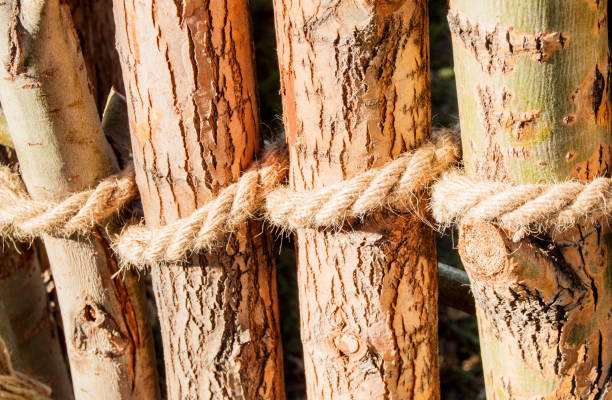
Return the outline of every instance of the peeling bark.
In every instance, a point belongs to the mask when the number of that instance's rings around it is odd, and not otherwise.
[[[384,164],[401,153],[422,143],[430,135],[430,104],[428,34],[426,1],[368,2],[275,0],[275,17],[283,100],[284,122],[291,161],[289,182],[294,189],[301,190],[328,185],[372,167]],[[379,214],[339,231],[299,230],[296,236],[301,327],[308,399],[439,399],[437,349],[437,299],[436,258],[433,232],[416,215]]]
[[[487,0],[454,0],[449,16],[450,25],[463,26],[462,31],[452,28],[465,168],[468,175],[520,183],[552,182],[573,178],[588,181],[597,176],[610,176],[610,117],[607,21],[600,15],[606,12],[607,2],[565,1],[562,8],[552,2],[525,1],[491,2]],[[470,278],[476,302],[485,380],[488,399],[542,400],[563,399],[612,399],[612,294],[610,284],[610,227],[598,224],[577,226],[562,235],[530,237],[517,244],[507,238],[513,235],[485,222],[467,221],[460,227],[459,251]],[[483,34],[482,26],[507,27],[525,32],[562,32],[570,41],[555,49],[554,55],[533,63],[514,58],[510,69],[507,63],[487,60],[479,44],[492,33],[488,47],[496,51],[505,47],[495,42],[500,37],[498,27]],[[527,132],[515,129],[517,121],[526,123]],[[481,68],[484,59],[493,68]],[[597,24],[595,39],[592,30]],[[466,46],[466,37],[473,43]]]
[[[2,3],[0,9],[0,56],[3,60],[0,83],[0,96],[19,161],[23,179],[33,199],[56,199],[91,186],[118,169],[111,149],[103,135],[95,103],[88,86],[84,64],[68,10],[56,0],[37,1],[21,0]],[[76,399],[157,399],[158,391],[151,335],[137,277],[128,271],[121,279],[111,279],[116,267],[105,238],[95,233],[67,238],[44,237],[62,314]],[[120,351],[83,351],[91,349],[117,349],[117,337],[127,338],[129,345],[122,346]],[[108,324],[109,318],[100,319],[100,315],[111,316],[114,324]]]
[[[565,117],[569,119],[574,122],[578,117],[585,119],[588,124],[596,124],[608,127],[610,124],[610,113],[611,109],[610,96],[610,82],[609,78],[610,74],[610,58],[609,54],[607,58],[604,62],[595,64],[595,65],[577,89],[570,95],[569,100],[575,104],[576,108],[576,112]]]
[[[126,86],[136,175],[147,225],[155,227],[188,215],[208,201],[225,186],[236,180],[257,154],[260,142],[258,110],[247,0],[221,0],[176,2],[168,0],[139,1],[133,0],[114,0],[118,44]],[[190,256],[183,264],[161,265],[152,268],[153,283],[162,331],[168,399],[284,399],[284,391],[278,310],[272,241],[259,221],[249,221],[218,250]]]
[[[448,15],[449,26],[452,34],[470,51],[483,70],[491,74],[498,72],[509,73],[513,72],[517,57],[524,55],[529,56],[533,61],[541,64],[547,62],[555,52],[563,50],[570,43],[570,33],[557,31],[533,33],[523,33],[511,26],[502,26],[498,24],[488,25],[481,21],[472,20],[455,8],[451,8]]]

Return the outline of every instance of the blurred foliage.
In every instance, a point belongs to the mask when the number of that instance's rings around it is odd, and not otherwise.
[[[465,399],[485,399],[480,359],[476,319],[450,307],[440,306],[439,335],[441,379],[441,398],[446,400]],[[280,249],[277,261],[277,276],[287,395],[288,400],[305,399],[305,388],[300,333],[298,295],[294,249],[290,238],[278,238],[275,249]],[[251,0],[252,19],[260,100],[261,130],[265,138],[278,135],[282,130],[282,106],[280,93],[280,79],[276,54],[276,41],[272,0]],[[429,0],[430,20],[431,71],[432,87],[432,121],[434,126],[452,126],[458,123],[457,104],[450,35],[446,19],[446,0]],[[456,236],[449,234],[438,238],[439,260],[449,265],[462,266],[453,244]]]

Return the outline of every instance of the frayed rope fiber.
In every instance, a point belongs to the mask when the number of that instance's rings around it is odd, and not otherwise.
[[[0,337],[0,399],[5,400],[51,400],[51,390],[48,386],[41,383],[34,379],[14,370],[11,361],[9,352],[4,341]]]
[[[475,219],[494,223],[511,234],[513,241],[518,242],[527,235],[546,232],[552,234],[560,233],[578,224],[594,222],[612,214],[612,178],[597,178],[586,184],[574,181],[570,181],[552,184],[531,184],[515,185],[499,182],[474,179],[464,176],[458,171],[451,171],[444,174],[440,180],[433,187],[430,205],[434,219],[443,226],[460,223],[462,220]]]
[[[304,192],[296,192],[281,184],[287,179],[288,158],[285,146],[275,146],[266,150],[261,160],[243,174],[238,180],[221,191],[217,197],[186,217],[164,226],[152,229],[143,225],[131,226],[125,229],[113,246],[123,263],[134,266],[155,265],[164,262],[178,262],[191,252],[209,250],[219,243],[219,239],[235,231],[249,219],[258,214],[275,225],[285,229],[336,227],[341,225],[345,220],[359,218],[386,207],[398,211],[409,211],[416,193],[423,189],[452,164],[459,157],[459,146],[455,137],[449,130],[438,134],[435,143],[424,144],[415,150],[404,154],[384,166],[370,170],[334,185]]]
[[[282,185],[286,181],[289,161],[286,146],[277,143],[267,147],[261,160],[256,162],[234,183],[223,189],[216,197],[187,217],[158,228],[150,228],[143,225],[128,226],[111,244],[123,264],[141,267],[166,262],[179,262],[191,253],[211,249],[220,244],[223,237],[234,232],[248,220],[255,217],[260,217],[283,229],[339,227],[347,220],[359,218],[386,207],[399,212],[411,211],[417,194],[430,184],[459,158],[459,146],[456,134],[448,130],[435,132],[435,143],[426,143],[415,150],[405,153],[383,166],[365,172],[337,184],[304,192],[297,192]],[[45,234],[62,237],[88,232],[96,225],[104,222],[138,194],[132,167],[103,180],[94,188],[73,194],[60,201],[38,201],[31,199],[19,176],[6,167],[0,167],[0,235],[22,240]]]
[[[5,166],[0,166],[0,235],[22,240],[28,240],[43,234],[65,237],[78,233],[85,233],[115,213],[138,194],[137,188],[135,183],[133,167],[128,168],[120,173],[103,180],[94,188],[75,193],[60,201],[39,201],[31,199],[19,176]]]
[[[262,218],[284,230],[294,230],[302,228],[337,228],[349,220],[357,219],[384,208],[406,213],[413,209],[418,193],[429,186],[433,186],[430,205],[434,219],[443,226],[459,223],[467,218],[492,222],[504,229],[517,241],[529,234],[545,232],[552,233],[562,232],[577,224],[592,222],[612,214],[612,178],[598,178],[587,184],[571,181],[553,184],[514,185],[468,178],[456,170],[447,172],[436,182],[440,175],[457,161],[460,152],[456,133],[445,130],[436,132],[435,143],[426,143],[379,168],[375,168],[333,185],[299,193],[285,186],[289,162],[286,147],[278,143],[266,149],[261,160],[256,162],[234,183],[223,189],[216,197],[187,217],[158,228],[136,225],[125,228],[112,244],[123,264],[141,267],[167,262],[179,262],[191,253],[211,249],[221,244],[223,237],[234,232],[250,218]],[[44,234],[65,237],[77,233],[87,233],[97,224],[103,223],[138,194],[132,167],[102,181],[94,188],[73,194],[58,202],[31,200],[19,176],[6,167],[0,167],[0,236],[28,239]]]

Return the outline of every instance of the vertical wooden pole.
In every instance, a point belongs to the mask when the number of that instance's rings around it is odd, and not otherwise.
[[[299,190],[327,185],[372,167],[381,165],[427,139],[431,131],[427,4],[425,0],[393,1],[365,1],[275,0],[276,27],[283,96],[284,122],[290,153],[290,185]],[[437,266],[433,232],[417,216],[383,213],[339,231],[298,230],[296,237],[301,323],[308,397],[312,399],[435,399],[439,397],[437,347]]]
[[[136,174],[147,225],[155,227],[188,215],[208,201],[225,186],[238,178],[258,152],[260,143],[257,97],[247,0],[174,1],[166,0],[114,0],[118,44],[126,87]],[[180,265],[156,265],[151,268],[162,331],[168,393],[168,399],[284,399],[284,391],[275,274],[270,235],[262,231],[261,222],[251,221],[227,240],[220,250],[205,254],[195,254]]]
[[[0,55],[2,62],[0,85],[0,96],[25,183],[31,196],[36,199],[56,199],[94,185],[101,179],[116,171],[115,157],[104,138],[94,100],[87,83],[85,67],[69,12],[58,0],[21,0],[0,3]],[[44,237],[62,314],[75,395],[76,399],[157,399],[158,392],[152,340],[138,281],[134,274],[128,272],[123,279],[110,279],[118,267],[100,230],[95,230],[90,234],[66,238]]]
[[[466,173],[470,175],[515,183],[552,182],[573,178],[586,182],[597,176],[610,176],[611,161],[610,88],[610,60],[607,31],[607,0],[569,0],[562,2],[531,0],[453,0],[448,17],[452,34]],[[470,277],[477,307],[485,381],[488,399],[612,399],[612,294],[610,262],[611,238],[609,225],[584,224],[558,236],[536,235],[516,244],[508,240],[508,234],[487,223],[466,221],[461,228],[459,250]]]

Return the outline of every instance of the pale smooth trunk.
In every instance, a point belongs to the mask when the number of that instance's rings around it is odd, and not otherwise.
[[[102,131],[94,100],[88,87],[85,67],[68,11],[56,0],[37,1],[7,1],[0,5],[0,53],[3,65],[0,82],[0,97],[18,157],[23,178],[31,196],[36,199],[55,199],[64,197],[68,193],[93,186],[101,179],[116,171],[116,161]],[[94,229],[93,233],[69,238],[44,237],[61,311],[76,399],[156,399],[158,392],[151,336],[137,276],[129,272],[115,279],[110,278],[118,269],[102,230]]]

